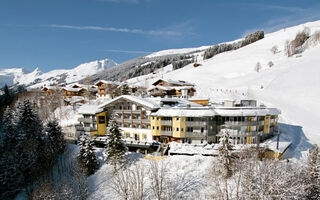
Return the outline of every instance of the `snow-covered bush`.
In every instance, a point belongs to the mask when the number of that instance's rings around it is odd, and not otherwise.
[[[260,71],[262,68],[260,62],[257,62],[254,68],[254,69],[256,72],[260,72]]]
[[[276,54],[278,51],[278,46],[276,45],[274,46],[269,50],[274,54]]]
[[[275,64],[271,61],[269,61],[268,64],[269,67],[271,67]]]

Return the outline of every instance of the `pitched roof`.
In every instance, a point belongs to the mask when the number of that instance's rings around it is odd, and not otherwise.
[[[174,84],[182,86],[195,86],[195,85],[189,82],[184,81],[180,80],[177,81],[169,79],[160,79],[156,80],[153,84],[152,82],[152,85],[156,85],[157,82],[162,81],[166,82],[170,84]]]
[[[102,108],[107,106],[113,103],[122,99],[124,99],[141,105],[148,108],[148,109],[152,110],[156,109],[160,107],[155,101],[153,101],[149,98],[150,99],[145,98],[141,98],[136,96],[128,95],[122,95],[100,105],[99,108]]]
[[[78,113],[81,114],[93,114],[91,115],[104,111],[96,105],[83,105],[78,109]]]
[[[102,80],[100,80],[94,83],[96,84],[93,85],[96,85],[101,82],[102,83],[116,85],[120,85],[120,82],[112,81]]]
[[[168,91],[175,89],[173,90],[185,90],[193,88],[194,90],[194,87],[192,86],[155,86],[151,87],[147,90],[150,91],[154,89],[156,89]]]

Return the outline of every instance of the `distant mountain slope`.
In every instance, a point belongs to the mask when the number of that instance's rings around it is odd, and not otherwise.
[[[28,86],[32,88],[43,86],[44,84],[48,85],[58,83],[70,83],[75,82],[97,73],[105,69],[115,66],[117,63],[110,59],[103,59],[105,60],[95,61],[91,62],[82,64],[72,69],[68,70],[55,70],[44,73],[37,68],[32,72],[29,73],[22,68],[0,69],[0,87],[3,87],[5,84],[10,85],[18,84]]]
[[[311,142],[320,144],[320,129],[318,123],[320,120],[320,106],[319,102],[320,96],[320,46],[319,42],[312,45],[302,53],[288,58],[285,54],[285,44],[286,40],[293,40],[298,32],[303,30],[306,27],[310,28],[311,34],[320,31],[320,21],[316,21],[284,29],[265,35],[265,38],[254,43],[239,49],[219,54],[207,60],[201,60],[203,55],[200,54],[197,59],[201,66],[196,68],[191,64],[183,68],[172,71],[169,66],[159,73],[142,76],[128,80],[129,83],[134,84],[149,85],[159,77],[176,80],[183,80],[195,83],[197,87],[197,96],[207,97],[208,95],[214,101],[218,101],[224,99],[255,98],[269,104],[277,107],[282,110],[281,121],[286,124],[302,126],[302,130]],[[275,55],[270,51],[274,45],[278,46],[278,51]],[[255,71],[255,67],[258,61],[262,68],[260,72]],[[272,67],[267,66],[270,61],[274,64]]]

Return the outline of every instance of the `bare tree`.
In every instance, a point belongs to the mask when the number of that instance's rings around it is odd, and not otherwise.
[[[151,188],[152,190],[154,195],[156,198],[158,200],[164,199],[167,184],[166,180],[167,164],[168,163],[160,162],[160,164],[156,161],[151,161],[150,164],[150,170]]]
[[[139,165],[135,165],[133,169],[130,169],[118,170],[113,179],[112,186],[111,186],[118,196],[118,198],[125,200],[143,200],[145,197],[145,172],[143,166]]]

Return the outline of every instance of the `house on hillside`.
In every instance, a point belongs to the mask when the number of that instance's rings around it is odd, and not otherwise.
[[[61,90],[63,93],[65,104],[69,105],[77,103],[83,103],[87,100],[94,98],[97,91],[97,90],[96,86],[90,85],[85,85],[76,83],[62,88]]]
[[[45,86],[40,89],[46,94],[44,95],[49,96],[53,94],[53,93],[58,91],[58,88],[55,86]]]
[[[117,96],[120,96],[120,91],[119,87],[120,83],[118,82],[109,81],[101,80],[100,80],[95,83],[95,86],[97,86],[97,97],[99,98],[103,98],[107,97],[109,98],[113,98]]]
[[[196,91],[195,89],[195,85],[191,83],[184,81],[178,80],[180,81],[167,80],[163,79],[159,79],[152,84],[153,86],[148,89],[148,92],[151,96],[156,97],[165,97],[184,98],[188,98],[194,96]]]

